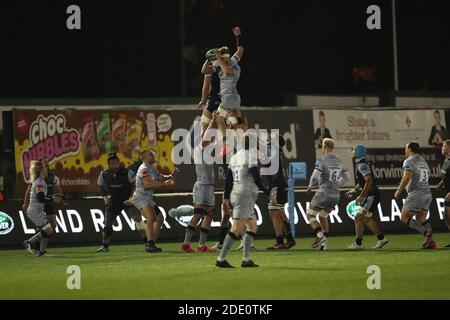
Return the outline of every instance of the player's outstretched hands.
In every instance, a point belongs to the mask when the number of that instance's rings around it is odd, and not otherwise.
[[[28,208],[28,204],[25,204],[25,202],[22,206],[22,210],[25,214]]]
[[[234,27],[232,30],[234,35],[237,37],[237,36],[241,36],[242,35],[242,31],[241,31],[240,27]]]
[[[357,192],[353,189],[349,191],[347,193],[346,191],[345,197],[346,195],[347,199],[352,199],[356,193]]]
[[[403,191],[399,189],[395,192],[395,193],[394,197],[398,200],[401,199]]]
[[[202,99],[198,104],[198,108],[202,109],[204,108],[206,104],[206,100]]]

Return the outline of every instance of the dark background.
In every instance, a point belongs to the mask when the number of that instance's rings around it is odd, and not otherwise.
[[[249,0],[57,0],[17,0],[0,2],[0,70],[0,97],[162,97],[199,96],[202,79],[199,72],[205,50],[227,44],[234,49],[234,39],[230,29],[235,25],[242,26],[246,44],[246,53],[242,63],[243,72],[239,86],[244,105],[282,105],[285,93],[308,93],[323,94],[376,93],[393,88],[391,1],[341,0],[318,0],[310,1],[288,0],[273,1]],[[450,22],[445,1],[397,0],[397,13],[400,85],[400,90],[450,90],[449,46],[448,35]],[[382,30],[371,31],[366,28],[366,8],[372,4],[380,5],[382,15]],[[82,30],[70,31],[66,28],[66,8],[73,3],[81,7]],[[353,67],[369,67],[376,72],[376,81],[370,85],[355,83],[352,73]],[[184,5],[184,25],[185,43],[183,47],[180,16],[182,1]],[[186,72],[183,78],[182,55]]]

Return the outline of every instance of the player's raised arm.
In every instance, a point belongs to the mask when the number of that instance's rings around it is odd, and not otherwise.
[[[205,75],[210,74],[211,74],[215,71],[214,70],[211,64],[210,60],[207,59],[204,63],[201,69],[201,73]]]
[[[238,58],[239,62],[242,58],[244,53],[244,45],[242,36],[242,32],[240,28],[241,27],[234,27],[232,31],[236,38],[236,42],[237,50],[234,56]]]

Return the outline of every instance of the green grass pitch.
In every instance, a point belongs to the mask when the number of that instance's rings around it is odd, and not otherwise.
[[[97,247],[50,248],[51,257],[39,258],[30,255],[24,250],[0,251],[0,268],[2,276],[0,283],[0,299],[195,299],[392,299],[450,299],[450,250],[442,247],[450,242],[450,234],[436,234],[435,239],[441,247],[432,251],[421,250],[422,237],[418,235],[391,235],[389,244],[380,251],[366,250],[359,252],[351,252],[344,250],[353,241],[353,237],[330,237],[330,252],[321,252],[308,250],[313,238],[298,238],[296,247],[288,251],[270,252],[262,249],[272,244],[273,240],[256,240],[255,244],[259,251],[252,254],[252,259],[261,266],[256,269],[244,269],[240,267],[241,252],[234,250],[227,260],[237,268],[233,269],[217,269],[214,265],[217,254],[187,254],[179,252],[180,244],[160,244],[165,253],[154,255],[143,252],[143,245],[111,245],[109,253],[103,254],[92,253]],[[81,290],[67,290],[66,283],[68,278],[67,269],[68,265],[78,265],[81,269]],[[381,290],[368,290],[367,285],[367,267],[374,264],[381,268]],[[375,238],[369,235],[365,240],[365,247],[370,248],[375,242]]]

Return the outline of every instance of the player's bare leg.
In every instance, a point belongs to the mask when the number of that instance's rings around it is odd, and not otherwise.
[[[162,224],[164,223],[164,217],[162,213],[160,213],[155,216],[154,228],[155,240],[154,239],[155,243],[159,237],[159,235],[161,231]]]
[[[322,226],[317,219],[317,215],[322,209],[315,207],[310,205],[310,206],[307,211],[307,217],[311,227],[314,231],[316,234],[316,239],[312,246],[312,248],[317,248],[321,246],[327,240],[323,230]]]
[[[137,215],[133,215],[132,218],[135,223],[136,227],[136,229],[139,233],[145,244],[147,242],[146,225],[142,218],[142,215],[140,214],[135,214]]]
[[[207,238],[210,231],[212,220],[213,220],[214,208],[208,207],[210,208],[205,208],[206,210],[206,214],[203,219],[203,221],[201,227],[200,234],[199,245],[197,249],[198,252],[206,253],[207,252],[215,252],[218,250],[215,248],[208,248],[206,244]]]
[[[206,131],[212,119],[212,113],[205,108],[203,111],[202,115],[202,119],[201,123],[202,127],[202,134]]]
[[[320,246],[320,250],[323,251],[324,251],[328,250],[328,246],[329,228],[328,215],[331,213],[332,209],[330,208],[328,209],[323,209],[319,214],[319,219],[323,232],[324,237],[325,235],[325,240],[323,244]]]
[[[148,205],[141,209],[141,214],[145,217],[147,221],[146,226],[146,233],[148,241],[146,245],[146,251],[149,252],[153,253],[160,252],[160,249],[155,246],[155,242],[156,238],[154,224],[155,220],[155,213],[153,207],[149,205]]]

